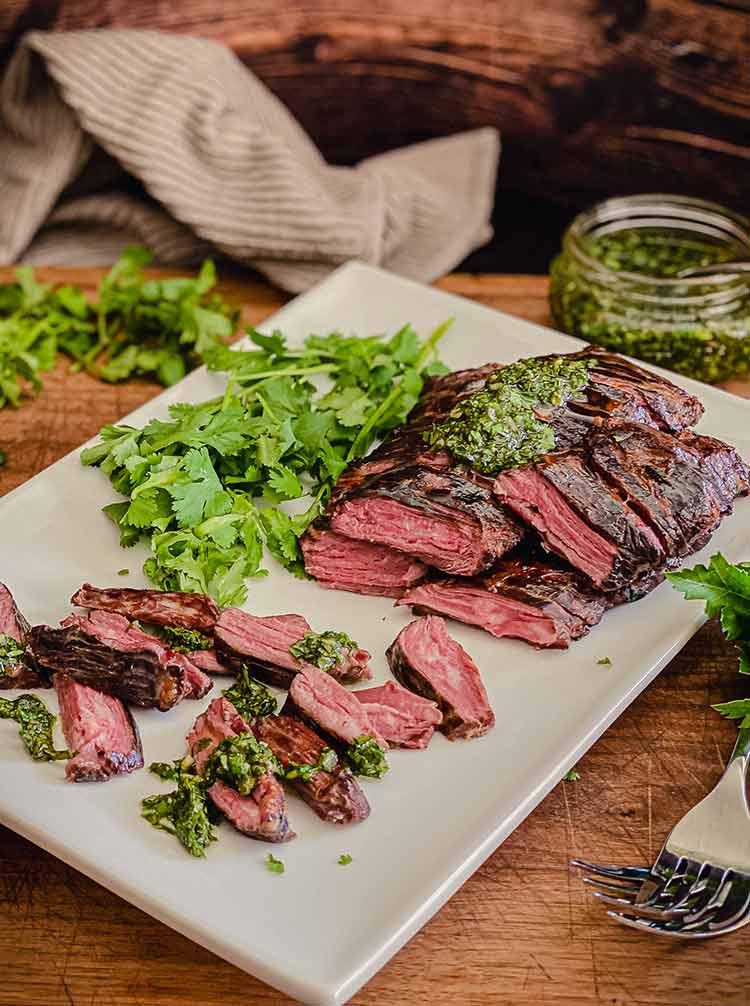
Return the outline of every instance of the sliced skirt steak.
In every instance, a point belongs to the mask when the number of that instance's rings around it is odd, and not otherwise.
[[[78,682],[68,674],[62,672],[54,675],[54,686],[58,695],[60,720],[68,749],[76,753],[66,764],[65,772],[67,779],[76,782],[106,781],[114,776],[128,774],[143,767],[144,761],[140,736],[136,723],[128,709],[119,699]]]
[[[406,687],[437,704],[443,716],[439,729],[451,740],[466,739],[481,736],[494,726],[495,720],[481,676],[472,659],[460,645],[449,636],[443,618],[429,615],[412,622],[402,630],[387,651],[388,662],[395,677]]]

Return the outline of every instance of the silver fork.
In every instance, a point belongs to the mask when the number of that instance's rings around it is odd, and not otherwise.
[[[748,806],[746,777],[750,756],[750,727],[741,727],[726,769],[716,787],[682,818],[672,830],[652,867],[620,867],[573,860],[571,864],[592,874],[583,881],[596,887],[594,896],[616,909],[607,914],[632,928],[667,936],[695,939],[705,938],[736,930],[750,921],[750,810]]]

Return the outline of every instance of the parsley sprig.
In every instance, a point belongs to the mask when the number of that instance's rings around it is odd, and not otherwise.
[[[264,546],[290,573],[305,576],[298,539],[323,509],[337,480],[349,462],[367,451],[375,440],[403,422],[419,398],[425,376],[447,370],[435,357],[436,345],[451,323],[445,322],[422,343],[409,324],[392,336],[351,337],[336,333],[309,336],[300,349],[290,348],[280,332],[268,335],[249,329],[251,349],[235,350],[219,344],[204,352],[209,368],[227,374],[225,394],[205,402],[170,406],[168,420],[153,420],[141,429],[123,425],[102,428],[99,443],[81,453],[82,463],[99,467],[125,499],[106,506],[105,513],[117,524],[123,547],[146,539],[152,550],[143,571],[158,588],[209,593],[220,605],[241,604],[247,596],[246,579],[266,573],[261,566]],[[325,386],[310,380],[324,378]]]
[[[739,672],[744,675],[750,674],[750,563],[731,564],[722,554],[718,553],[712,557],[707,565],[698,564],[694,567],[666,574],[672,585],[688,599],[704,600],[707,617],[719,617],[722,629],[727,639],[734,642],[739,654]],[[750,727],[750,698],[716,704],[711,707],[728,718],[741,720],[740,726],[744,728]]]
[[[30,266],[17,268],[15,282],[0,285],[0,408],[6,405],[18,406],[24,396],[38,392],[42,386],[41,374],[52,369],[60,352],[71,358],[75,370],[84,369],[102,381],[118,382],[133,376],[152,376],[166,386],[176,382],[201,361],[205,353],[226,341],[236,329],[237,313],[214,292],[216,273],[213,263],[206,260],[196,278],[172,277],[148,280],[142,270],[150,260],[150,253],[142,247],[129,247],[102,280],[92,303],[78,286],[38,283]]]

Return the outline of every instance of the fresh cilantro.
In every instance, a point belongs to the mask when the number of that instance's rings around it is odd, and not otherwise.
[[[243,667],[234,685],[228,689],[223,690],[222,694],[232,703],[239,714],[248,722],[257,717],[272,715],[277,711],[277,701],[264,685],[252,678],[247,667]]]
[[[750,674],[750,563],[731,564],[719,553],[712,557],[707,566],[701,565],[667,574],[669,580],[676,589],[683,593],[686,599],[697,599],[705,602],[705,610],[708,617],[719,617],[722,629],[728,640],[736,643],[740,659],[739,673]]]
[[[122,577],[130,575],[130,569],[128,568],[122,568],[117,571],[117,575]]]
[[[217,340],[204,351],[209,368],[227,374],[224,395],[196,404],[172,404],[167,418],[150,421],[142,430],[126,426],[104,426],[98,443],[82,452],[81,463],[99,467],[124,499],[106,506],[105,512],[117,525],[124,548],[147,538],[151,552],[143,571],[160,589],[208,592],[221,606],[242,604],[247,595],[247,579],[266,573],[261,566],[264,548],[294,576],[306,576],[298,539],[324,509],[337,480],[350,461],[405,420],[421,393],[424,374],[435,369],[435,351],[447,323],[422,342],[409,325],[392,337],[372,336],[361,338],[334,333],[308,336],[301,348],[289,348],[283,335],[248,331],[250,348],[233,351]],[[103,310],[106,316],[138,288],[139,263],[126,261],[109,281]],[[177,303],[184,294],[183,280],[144,286],[144,297]],[[107,337],[109,321],[96,320]],[[206,273],[204,286],[213,279]]]
[[[566,773],[563,780],[568,781],[575,782],[580,780],[581,776],[579,772],[575,767]]]
[[[344,866],[349,865],[353,861],[353,857],[348,854],[341,854],[337,861],[338,864]]]
[[[597,665],[602,666],[611,666],[612,662],[611,658],[607,656],[604,657],[597,660]]]
[[[345,749],[345,756],[354,774],[374,778],[382,778],[389,768],[384,752],[371,735],[362,735],[355,738]]]
[[[323,671],[328,672],[337,665],[344,662],[344,651],[358,651],[358,643],[352,640],[346,633],[329,630],[322,633],[307,632],[302,638],[289,647],[290,654],[299,660],[313,665]]]
[[[222,346],[234,331],[238,313],[212,291],[217,281],[213,264],[206,261],[196,279],[177,277],[147,281],[142,270],[151,258],[146,249],[134,247],[127,249],[103,279],[91,304],[77,286],[63,285],[55,287],[37,282],[30,266],[17,269],[15,282],[0,285],[0,407],[20,404],[22,397],[41,390],[40,374],[53,368],[59,351],[74,360],[74,369],[85,369],[100,380],[116,382],[135,376],[152,376],[167,386],[176,382],[208,353]]]
[[[47,708],[43,701],[34,695],[25,694],[13,700],[0,697],[0,719],[13,719],[18,724],[20,737],[28,753],[35,761],[48,761],[68,759],[72,756],[68,750],[55,750],[52,732],[56,717]]]
[[[270,872],[278,874],[283,874],[285,870],[284,862],[273,856],[273,854],[269,853],[265,860],[266,867]]]
[[[728,718],[741,720],[740,727],[745,728],[750,727],[750,699],[741,699],[712,705],[713,709]]]

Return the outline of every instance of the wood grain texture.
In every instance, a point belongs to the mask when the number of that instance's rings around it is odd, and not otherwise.
[[[746,972],[750,935],[747,929],[722,941],[676,946],[617,927],[589,897],[566,863],[574,854],[618,862],[645,862],[653,859],[671,825],[715,783],[731,748],[734,727],[710,711],[709,705],[741,695],[735,659],[715,624],[708,624],[590,751],[579,765],[581,781],[560,784],[424,929],[353,999],[357,1006],[625,1006],[746,1006],[750,1001]],[[9,831],[0,829],[0,1006],[280,1006],[290,1001],[161,925]],[[0,435],[9,452],[9,464],[0,473],[1,494],[154,394],[157,389],[147,382],[108,387],[60,368],[48,381],[43,395],[20,410],[2,412]],[[532,276],[454,276],[437,285],[537,322],[547,323],[546,281]],[[228,295],[242,295],[245,319],[257,322],[281,304],[281,297],[263,285],[236,280],[224,286]],[[46,273],[92,287],[94,270]]]
[[[600,194],[641,190],[686,191],[743,205],[746,200],[746,171],[750,156],[750,0],[581,0],[411,0],[372,0],[366,5],[337,0],[188,0],[178,3],[148,0],[6,0],[0,19],[0,36],[11,40],[31,25],[59,30],[110,26],[161,29],[210,37],[229,45],[281,97],[331,160],[348,163],[409,141],[491,123],[501,128],[506,142],[501,184],[503,188],[582,204]]]
[[[371,0],[367,4],[339,0],[18,0],[0,3],[0,64],[22,32],[34,27],[50,30],[109,27],[152,28],[203,36],[227,44],[282,99],[331,162],[347,164],[405,143],[490,124],[501,129],[504,142],[494,218],[497,238],[468,261],[469,270],[544,272],[559,246],[560,233],[575,212],[608,195],[655,191],[676,192],[718,200],[747,213],[747,171],[750,160],[750,0],[430,0]]]

